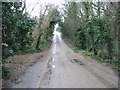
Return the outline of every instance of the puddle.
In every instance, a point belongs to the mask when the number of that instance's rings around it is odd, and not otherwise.
[[[79,59],[73,59],[74,62],[79,63]]]
[[[52,57],[52,61],[55,61],[54,57],[53,59]]]
[[[73,60],[70,59],[71,63],[74,63]]]
[[[56,45],[57,41],[56,43],[58,37],[59,37],[60,32],[57,31],[57,29],[59,25],[57,23],[54,28],[54,34],[53,32],[54,37],[53,35],[52,46],[52,56],[47,65],[47,69],[44,75],[43,76],[43,80],[42,81],[44,82],[41,82],[41,86],[40,87],[44,87],[45,84],[48,84],[51,78],[52,72],[53,74],[53,69],[55,69],[56,65],[55,67],[55,62],[56,58],[55,60],[56,54]],[[42,85],[43,85],[44,86],[42,86]]]
[[[55,68],[55,65],[52,65],[53,68]]]
[[[53,51],[53,55],[54,54],[57,52]]]
[[[71,62],[72,63],[76,63],[80,65],[85,65],[83,62],[78,59],[74,59],[70,60]]]

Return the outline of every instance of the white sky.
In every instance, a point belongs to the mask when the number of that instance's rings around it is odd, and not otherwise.
[[[65,3],[65,1],[79,1],[80,3],[81,1],[85,1],[85,0],[26,0],[26,7],[27,7],[27,12],[29,12],[30,13],[32,11],[32,13],[31,14],[32,16],[38,16],[39,17],[40,7],[43,7],[41,9],[45,8],[45,5],[47,5],[49,3],[49,4],[54,4],[54,5],[57,5],[59,8],[63,8],[63,5],[61,5]],[[109,0],[99,0],[99,1],[109,1]],[[120,0],[110,0],[110,1],[120,1]],[[91,0],[91,1],[98,1],[98,0]],[[32,11],[33,7],[35,6],[34,10]],[[38,4],[35,3],[40,2]],[[36,5],[36,6],[35,5]]]
[[[26,4],[27,12],[31,13],[30,12],[32,11],[31,15],[34,16],[39,16],[40,8],[40,7],[44,8],[46,4],[49,4],[47,3],[57,5],[59,7],[63,6],[62,5],[62,3],[66,2],[63,0],[26,0]],[[35,7],[33,11],[32,10],[35,5]],[[37,4],[35,3],[40,2]]]

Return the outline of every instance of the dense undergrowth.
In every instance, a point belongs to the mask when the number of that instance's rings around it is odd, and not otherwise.
[[[32,18],[25,12],[24,14],[24,4],[23,6],[22,2],[12,2],[6,3],[8,2],[2,2],[2,77],[3,79],[7,79],[10,75],[10,73],[8,67],[5,66],[6,61],[8,57],[21,54],[32,52],[35,51],[32,48],[32,41],[33,43],[32,33],[33,29],[32,29],[37,23],[35,19],[36,18]]]
[[[119,55],[118,54],[119,50],[118,49],[118,34],[119,28],[118,30],[119,24],[119,20],[118,19],[120,14],[119,9],[117,6],[119,6],[119,3],[115,2],[68,2],[68,3],[66,2],[63,17],[64,15],[64,21],[59,25],[61,25],[61,29],[63,36],[64,36],[71,41],[74,46],[76,47],[75,50],[79,51],[77,52],[81,52],[85,55],[93,57],[102,62],[107,62],[114,65],[119,71],[120,69],[120,62],[118,59]]]
[[[52,6],[48,5],[49,6],[45,8],[44,13],[41,13],[40,17],[38,19],[37,17],[33,17],[25,11],[26,7],[25,2],[2,2],[2,79],[7,79],[10,77],[10,73],[9,68],[10,67],[6,66],[7,60],[7,58],[16,55],[23,55],[29,53],[34,53],[43,51],[48,49],[51,45],[51,41],[54,25],[58,22],[59,16],[56,8],[52,8]],[[36,38],[33,37],[33,33],[35,28],[37,28],[37,35],[35,35]],[[49,9],[50,8],[52,9]]]
[[[95,55],[94,52],[86,50],[81,49],[75,46],[74,45],[72,41],[66,37],[63,37],[66,39],[64,39],[68,44],[69,42],[69,46],[77,53],[79,53],[83,55],[94,59],[95,60],[96,60],[101,63],[106,63],[112,65],[116,70],[120,71],[120,62],[117,58],[117,60],[111,59],[107,57],[103,57],[99,55]]]

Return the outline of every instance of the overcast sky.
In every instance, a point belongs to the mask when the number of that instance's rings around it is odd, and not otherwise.
[[[49,4],[53,4],[56,5],[60,7],[62,6],[62,3],[64,3],[64,0],[26,0],[27,13],[28,11],[30,13],[32,11],[31,15],[34,16],[39,16],[40,9],[40,5],[43,9],[45,5],[49,3]],[[35,7],[33,11],[32,10],[35,5]],[[37,4],[37,2],[38,2],[38,3]]]

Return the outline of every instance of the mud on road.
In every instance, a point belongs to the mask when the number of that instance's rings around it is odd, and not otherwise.
[[[75,53],[72,49],[68,47],[66,43],[62,40],[61,35],[60,33],[56,31],[54,34],[53,41],[51,48],[47,53],[45,57],[41,58],[40,60],[44,61],[43,62],[39,61],[37,62],[32,66],[27,69],[25,73],[18,78],[19,82],[17,83],[12,82],[11,85],[12,88],[117,88],[118,86],[118,75],[112,69],[108,67],[103,64],[99,63],[96,61],[90,58],[87,58],[81,55],[82,54]]]
[[[53,42],[51,52],[52,53],[51,58],[49,61],[48,65],[42,79],[41,80],[41,84],[40,82],[39,88],[117,88],[118,86],[118,78],[117,73],[114,72],[111,68],[107,67],[106,66],[102,64],[97,62],[94,60],[90,58],[87,58],[79,54],[74,52],[71,48],[68,47],[62,39],[59,33],[60,32],[57,32],[53,39]]]

